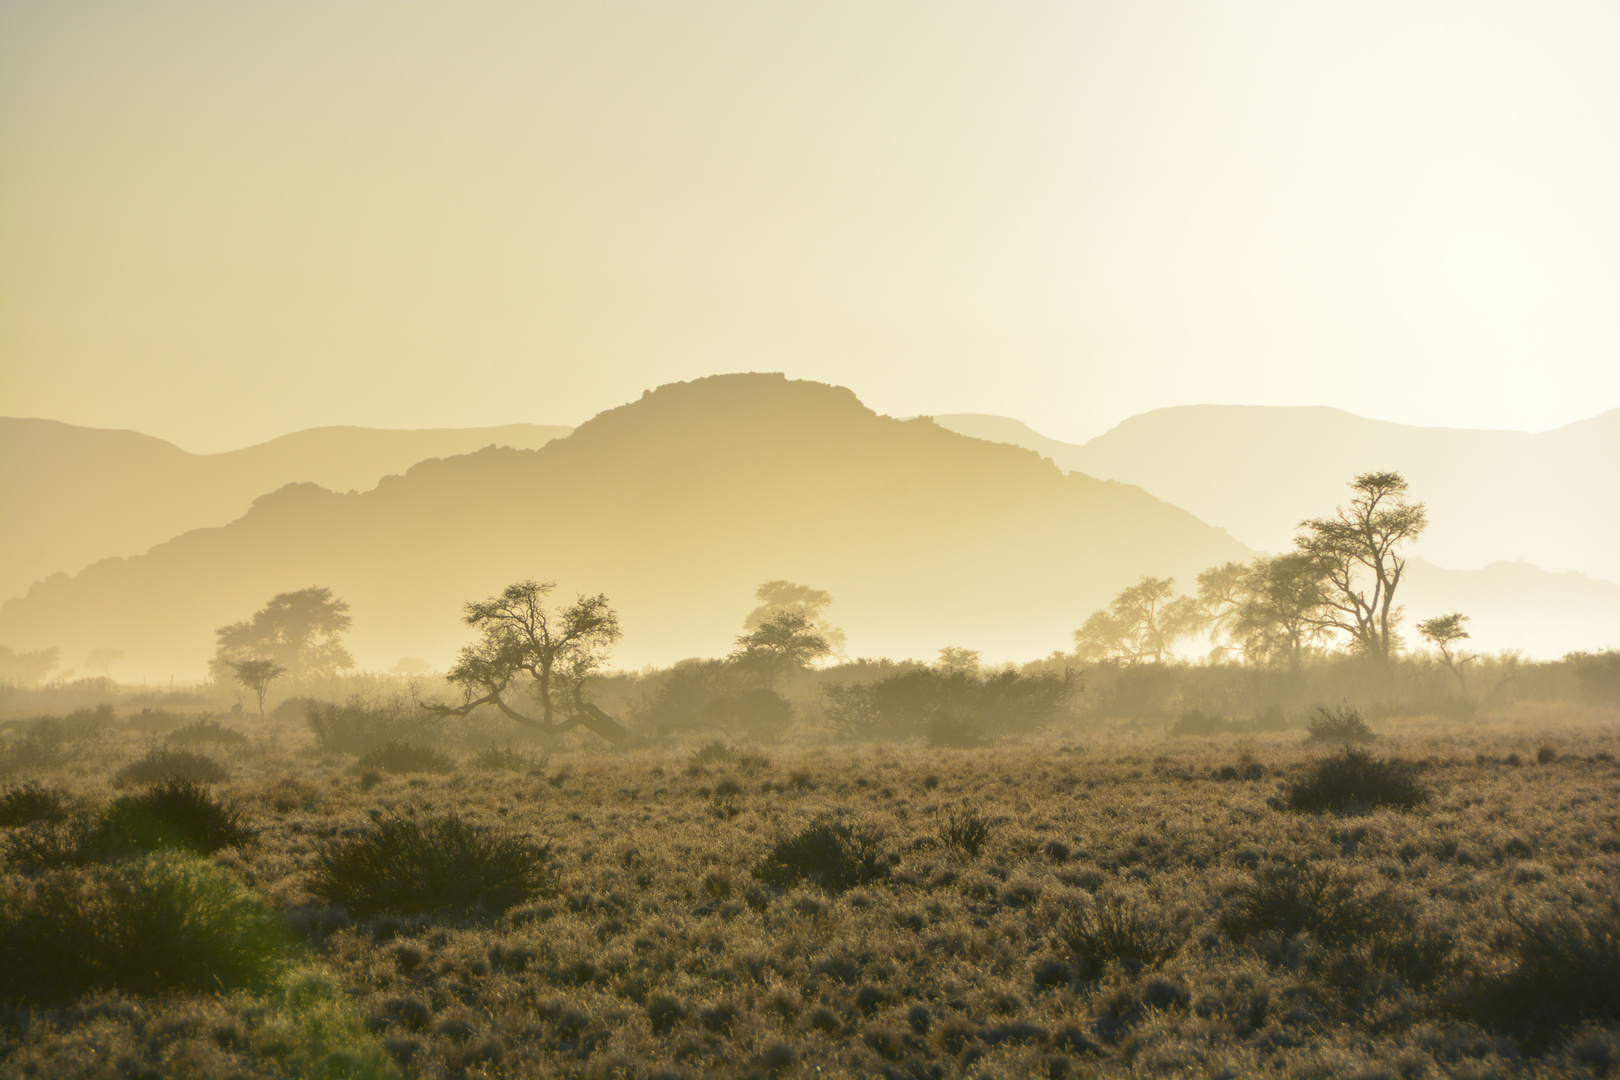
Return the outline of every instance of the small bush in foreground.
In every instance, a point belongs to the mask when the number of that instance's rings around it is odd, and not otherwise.
[[[33,780],[22,784],[9,787],[0,796],[0,826],[11,827],[23,826],[39,822],[59,822],[67,819],[71,806],[71,797],[55,789],[43,787]]]
[[[142,757],[125,765],[114,774],[113,783],[119,787],[159,784],[171,779],[182,779],[204,784],[220,783],[227,779],[228,774],[225,768],[213,759],[194,751],[163,748],[154,748]]]
[[[944,844],[962,851],[970,858],[976,858],[989,838],[991,822],[977,812],[970,810],[962,814],[951,816],[941,829],[941,839]]]
[[[19,1005],[67,1003],[88,992],[113,990],[141,994],[265,985],[282,963],[285,933],[275,914],[225,872],[172,852],[121,866],[56,872],[31,882],[15,880],[0,897],[0,1000]]]
[[[1374,741],[1377,737],[1367,724],[1358,709],[1350,704],[1337,708],[1317,707],[1317,715],[1309,724],[1307,741],[1315,743],[1345,743],[1360,744]]]
[[[1557,1030],[1573,1028],[1585,1022],[1620,1023],[1620,901],[1610,900],[1607,907],[1584,913],[1557,913],[1533,920],[1509,911],[1510,928],[1501,943],[1516,962],[1503,973],[1481,978],[1465,995],[1461,1007],[1467,1018],[1541,1042]]]
[[[828,891],[837,892],[885,878],[890,870],[879,853],[880,834],[870,828],[856,831],[845,825],[819,821],[793,836],[777,839],[768,857],[751,872],[757,880],[781,888],[804,881],[813,883]]]
[[[247,843],[254,835],[240,809],[217,798],[207,785],[183,778],[172,778],[139,794],[122,797],[109,807],[105,820],[108,831],[120,845],[143,850],[155,850],[161,847],[177,847],[204,854]]]
[[[479,908],[497,914],[543,891],[549,883],[550,845],[501,831],[479,828],[453,813],[421,820],[387,818],[358,838],[334,841],[319,852],[309,884],[310,893],[361,918],[392,911],[408,914],[467,913]]]
[[[1284,805],[1291,810],[1314,813],[1350,813],[1381,806],[1410,810],[1429,801],[1429,793],[1414,779],[1410,768],[1402,762],[1377,758],[1365,750],[1347,746],[1338,752],[1315,763],[1303,778],[1290,784],[1283,797]]]
[[[357,763],[356,768],[362,770],[378,770],[394,773],[446,773],[455,771],[456,763],[447,756],[431,748],[395,742],[389,742],[364,755]]]
[[[1093,902],[1076,907],[1061,919],[1056,930],[1059,948],[1074,960],[1083,979],[1098,979],[1110,963],[1118,963],[1131,973],[1160,966],[1178,951],[1182,938],[1158,920],[1143,912],[1124,897],[1116,894],[1098,898]]]

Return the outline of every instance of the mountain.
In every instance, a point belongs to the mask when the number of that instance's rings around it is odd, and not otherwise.
[[[59,574],[0,607],[0,641],[23,650],[59,645],[68,661],[102,645],[125,650],[119,676],[200,676],[220,625],[245,618],[278,592],[322,584],[352,605],[351,648],[363,667],[388,667],[404,654],[446,663],[467,637],[461,605],[526,577],[559,580],[558,597],[606,592],[626,631],[613,662],[629,666],[728,652],[761,582],[782,577],[833,593],[829,618],[847,632],[852,655],[930,656],[945,644],[979,648],[995,658],[1028,658],[1070,647],[1072,631],[1088,613],[1145,573],[1189,578],[1206,565],[1253,554],[1228,535],[1132,486],[1063,472],[1033,452],[951,433],[928,419],[899,420],[875,414],[846,389],[763,374],[738,374],[668,385],[598,416],[539,449],[492,448],[420,463],[364,492],[338,494],[309,483],[281,487],[224,527],[193,530],[134,558],[104,560],[71,577]]]
[[[1426,428],[1365,419],[1334,408],[1203,405],[1162,409],[1140,415],[1079,446],[1046,438],[1013,419],[972,414],[934,417],[941,426],[974,436],[1031,448],[1065,469],[1137,485],[1264,551],[1288,548],[1300,519],[1326,515],[1348,498],[1347,481],[1362,472],[1395,470],[1407,477],[1413,497],[1427,505],[1431,524],[1412,552],[1436,564],[1466,568],[1519,559],[1558,572],[1576,571],[1620,583],[1620,484],[1613,475],[1620,458],[1620,409],[1544,433]]]
[[[53,572],[73,572],[108,556],[131,556],[197,527],[223,524],[243,515],[256,497],[292,482],[312,482],[335,490],[370,489],[384,475],[401,472],[423,459],[464,453],[492,444],[532,449],[572,429],[524,424],[474,429],[390,430],[344,427],[310,429],[242,449],[211,455],[194,455],[162,440],[133,432],[85,428],[43,419],[0,418],[0,528],[6,539],[0,550],[0,598],[21,595],[31,583]]]

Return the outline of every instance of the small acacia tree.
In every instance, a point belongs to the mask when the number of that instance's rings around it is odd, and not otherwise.
[[[762,621],[752,632],[738,637],[731,658],[740,668],[757,672],[771,678],[789,671],[806,669],[816,661],[831,654],[832,647],[826,636],[821,633],[809,615],[800,610],[782,609]]]
[[[1077,656],[1082,660],[1123,660],[1131,663],[1162,662],[1177,640],[1197,630],[1201,620],[1198,602],[1192,598],[1175,596],[1173,579],[1144,576],[1138,583],[1121,591],[1107,608],[1096,610],[1074,634]]]
[[[1470,617],[1454,611],[1416,624],[1419,635],[1437,648],[1445,665],[1458,680],[1461,691],[1466,695],[1467,691],[1464,671],[1465,665],[1477,658],[1454,650],[1454,645],[1472,636],[1462,625]]]
[[[616,615],[604,595],[578,597],[575,603],[562,609],[547,608],[546,599],[556,584],[528,579],[509,586],[499,595],[465,604],[464,621],[478,631],[478,639],[462,649],[457,663],[445,677],[462,688],[465,700],[459,707],[426,702],[426,710],[439,717],[463,716],[483,705],[493,706],[510,719],[533,730],[556,735],[580,725],[611,741],[622,741],[626,734],[617,723],[583,698],[583,690],[599,670],[611,645],[622,637]],[[540,717],[529,716],[515,707],[522,696],[530,697],[540,709]],[[559,705],[569,710],[567,719],[556,719]]]
[[[264,703],[270,684],[286,672],[286,668],[269,660],[256,659],[226,663],[233,669],[235,677],[242,685],[256,694],[261,722],[265,719]]]

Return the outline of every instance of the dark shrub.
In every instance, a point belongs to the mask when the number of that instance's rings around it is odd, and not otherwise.
[[[1376,737],[1356,707],[1347,704],[1335,709],[1319,706],[1316,710],[1317,715],[1309,724],[1307,741],[1319,743],[1323,742],[1357,744],[1374,741]]]
[[[175,729],[165,738],[167,743],[180,745],[213,744],[224,746],[241,746],[247,744],[247,737],[241,732],[223,725],[212,719],[204,718]]]
[[[829,822],[817,822],[796,835],[777,840],[764,862],[752,871],[754,877],[767,884],[783,888],[802,881],[809,881],[832,893],[885,878],[890,870],[880,853],[881,834],[872,829],[856,831],[845,825]]]
[[[65,740],[57,720],[46,717],[35,722],[21,735],[0,747],[0,776],[15,772],[45,770],[58,764],[66,758]]]
[[[56,789],[43,787],[33,780],[25,783],[8,787],[0,796],[0,826],[15,827],[41,822],[60,822],[66,820],[72,805],[70,797]]]
[[[5,839],[5,860],[8,865],[31,871],[81,867],[113,859],[119,854],[119,849],[100,821],[86,815],[81,815],[64,822],[39,822],[27,828],[17,830]]]
[[[692,754],[692,763],[699,765],[709,765],[732,762],[736,756],[736,751],[728,744],[720,740],[714,740],[704,745]]]
[[[970,810],[958,815],[952,815],[941,828],[941,841],[947,846],[955,848],[976,859],[989,837],[992,822],[975,811]]]
[[[455,771],[455,762],[445,755],[431,748],[395,742],[389,742],[361,756],[355,767],[360,771],[373,770],[395,773],[446,773]]]
[[[116,722],[116,717],[113,707],[109,704],[102,704],[93,708],[82,708],[71,711],[60,722],[60,729],[64,737],[70,739],[79,739],[95,736],[112,727]]]
[[[308,888],[313,895],[363,918],[383,913],[465,913],[480,908],[497,914],[542,892],[549,883],[550,845],[504,831],[480,828],[453,814],[418,820],[399,818],[385,819],[359,837],[332,841],[318,853]]]
[[[1620,1023],[1620,901],[1611,899],[1605,907],[1580,913],[1557,912],[1533,919],[1508,911],[1509,928],[1498,943],[1514,961],[1505,971],[1479,978],[1459,999],[1459,1007],[1467,1018],[1518,1035],[1533,1043],[1544,1043],[1557,1031],[1573,1028],[1590,1021],[1605,1024]]]
[[[113,780],[114,786],[125,787],[140,784],[159,784],[172,778],[189,780],[197,783],[210,784],[223,782],[228,774],[224,767],[209,757],[192,751],[163,748],[154,748],[141,758],[127,764],[115,773]]]
[[[254,835],[240,809],[216,797],[207,785],[183,778],[172,778],[137,795],[124,796],[109,806],[104,824],[116,844],[142,850],[155,850],[161,847],[175,847],[206,854],[231,846],[240,846],[251,840]]]
[[[1073,959],[1081,978],[1098,979],[1112,961],[1133,973],[1161,965],[1178,951],[1184,936],[1164,924],[1162,920],[1141,911],[1123,896],[1115,894],[1075,907],[1060,920],[1056,930],[1059,948]]]
[[[21,1006],[67,1003],[87,992],[113,990],[139,994],[266,986],[284,960],[284,931],[275,914],[225,872],[172,852],[119,866],[55,872],[31,882],[15,881],[0,897],[0,1000]]]
[[[1172,737],[1191,737],[1210,736],[1230,734],[1237,730],[1237,725],[1227,719],[1198,710],[1185,712],[1170,726],[1169,733]]]
[[[1366,891],[1359,880],[1324,867],[1305,865],[1287,865],[1267,868],[1226,902],[1219,919],[1222,930],[1234,941],[1242,943],[1259,934],[1273,932],[1288,937],[1306,933],[1327,945],[1349,945],[1371,937],[1381,926],[1409,923],[1410,916],[1385,895]]]
[[[982,740],[988,732],[1017,732],[1030,730],[1062,716],[1082,684],[1072,674],[1001,672],[985,676],[970,671],[915,667],[866,684],[828,684],[824,690],[823,712],[836,728],[860,737],[906,737],[925,735],[942,745],[970,745]]]
[[[1426,803],[1430,796],[1414,779],[1410,767],[1399,761],[1378,759],[1365,750],[1347,746],[1338,752],[1313,764],[1304,777],[1288,785],[1283,797],[1284,805],[1291,810],[1315,813],[1350,813],[1380,806],[1411,809]]]

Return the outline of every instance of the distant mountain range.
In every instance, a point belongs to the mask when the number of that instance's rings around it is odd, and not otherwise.
[[[1145,573],[1190,579],[1201,567],[1251,554],[1230,536],[1132,486],[1068,474],[1028,450],[960,436],[925,419],[904,421],[874,414],[850,390],[771,375],[727,375],[661,387],[537,449],[490,449],[421,463],[363,493],[336,494],[309,483],[282,487],[229,525],[191,531],[132,558],[101,561],[73,577],[54,576],[0,607],[0,640],[21,650],[60,645],[65,662],[103,645],[123,649],[120,676],[198,676],[213,650],[215,627],[248,616],[277,592],[323,584],[353,605],[352,650],[364,667],[387,668],[404,654],[446,662],[466,637],[461,605],[525,577],[559,580],[561,597],[604,591],[621,614],[625,635],[614,662],[631,666],[728,652],[761,582],[782,577],[833,593],[828,618],[847,632],[852,654],[928,657],[945,644],[983,648],[989,657],[1030,658],[1066,648],[1083,616]]]
[[[337,491],[370,489],[385,475],[402,472],[423,459],[463,454],[491,444],[533,449],[573,429],[524,424],[474,429],[386,430],[351,427],[310,429],[235,451],[209,455],[190,454],[168,442],[134,432],[85,428],[43,419],[0,418],[0,588],[0,598],[19,596],[35,581],[55,572],[75,572],[104,557],[135,555],[194,528],[224,524],[243,515],[256,497],[294,482],[312,482]]]
[[[1288,548],[1300,519],[1327,515],[1348,497],[1347,483],[1356,473],[1399,470],[1410,483],[1412,497],[1427,504],[1431,525],[1412,552],[1443,566],[1474,568],[1501,561],[1523,560],[1552,571],[1575,571],[1620,583],[1620,408],[1546,433],[1424,428],[1366,419],[1332,408],[1204,405],[1162,409],[1136,416],[1080,446],[1050,439],[1009,418],[969,414],[934,417],[941,426],[969,435],[1033,449],[1066,470],[1137,485],[1259,549],[1273,552]]]

